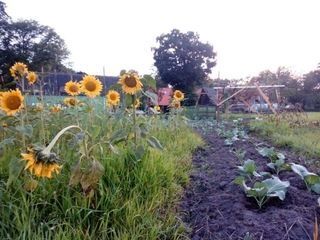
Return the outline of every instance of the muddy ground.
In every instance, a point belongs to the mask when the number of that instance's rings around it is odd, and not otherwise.
[[[317,195],[308,191],[303,181],[294,172],[281,172],[279,176],[281,180],[287,180],[291,182],[284,202],[278,199],[272,199],[259,211],[254,199],[247,198],[241,188],[232,182],[237,175],[237,165],[241,165],[234,153],[230,152],[231,148],[246,150],[246,159],[249,158],[255,161],[259,171],[263,171],[267,170],[266,165],[269,161],[258,153],[255,145],[262,142],[254,137],[244,140],[240,140],[234,143],[233,146],[225,146],[224,139],[213,132],[202,137],[208,142],[206,146],[197,150],[193,158],[193,169],[189,186],[187,187],[182,201],[180,206],[182,218],[190,230],[190,238],[195,240],[198,239],[217,239],[222,240],[235,239],[296,240],[313,239],[313,231],[315,215],[320,219],[320,213],[317,201],[318,197]],[[292,162],[305,164],[304,159],[284,150],[278,150],[285,154],[287,158],[286,162]],[[261,146],[269,146],[266,142]],[[246,234],[251,238],[245,238]]]

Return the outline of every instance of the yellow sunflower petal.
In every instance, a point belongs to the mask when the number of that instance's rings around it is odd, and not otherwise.
[[[106,101],[109,106],[115,106],[119,104],[120,100],[120,94],[118,92],[113,90],[109,90],[106,96]]]
[[[173,95],[175,100],[178,101],[182,101],[184,98],[184,92],[183,94],[180,90],[176,90],[174,93],[174,95]]]
[[[28,71],[28,70],[27,66],[23,63],[19,62],[17,62],[10,68],[10,72],[11,76],[15,78],[15,79],[19,79],[27,75]]]
[[[120,77],[119,82],[122,86],[122,89],[124,93],[134,95],[134,94],[142,89],[143,85],[140,80],[137,74],[135,73],[128,73],[124,74]]]
[[[76,96],[80,94],[81,92],[81,87],[80,83],[74,82],[75,81],[70,81],[66,83],[64,89],[66,93],[72,96]]]
[[[102,90],[102,86],[103,88],[101,81],[96,78],[93,76],[88,75],[84,77],[81,82],[81,90],[86,96],[90,98],[94,98],[99,95]]]
[[[30,85],[34,84],[37,80],[37,78],[38,78],[36,73],[34,72],[29,72],[26,78],[27,78],[28,81]]]
[[[0,97],[0,109],[5,112],[8,116],[11,116],[15,114],[20,111],[23,107],[23,104],[24,98],[20,90],[18,89],[14,90],[10,90],[2,93]]]

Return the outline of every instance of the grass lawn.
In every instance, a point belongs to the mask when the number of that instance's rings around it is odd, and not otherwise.
[[[307,117],[304,124],[299,126],[297,125],[290,125],[290,120],[271,121],[267,116],[263,116],[260,120],[251,121],[250,126],[251,130],[266,138],[271,140],[275,145],[282,147],[289,147],[301,154],[311,158],[320,158],[320,130],[319,125],[315,124],[316,121],[320,121],[320,113],[311,112],[313,113],[307,113]]]

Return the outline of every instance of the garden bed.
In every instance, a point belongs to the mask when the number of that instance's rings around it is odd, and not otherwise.
[[[226,146],[224,139],[214,132],[209,133],[204,136],[207,142],[207,146],[198,150],[194,155],[193,159],[194,169],[191,175],[191,180],[181,204],[182,217],[186,224],[190,229],[190,239],[273,239],[271,240],[289,239],[293,240],[312,239],[315,215],[319,218],[318,196],[308,191],[303,181],[294,172],[284,171],[279,174],[279,179],[290,181],[290,186],[288,190],[284,201],[277,199],[270,199],[260,210],[253,198],[247,198],[245,194],[241,188],[233,182],[238,173],[237,166],[241,164],[231,149],[241,149],[246,150],[245,158],[254,160],[258,168],[258,171],[266,171],[266,165],[268,160],[260,155],[256,149],[259,140],[251,137],[245,140],[241,140],[234,142],[232,146]],[[304,159],[285,151],[287,162],[292,162],[305,165]],[[260,146],[266,146],[266,143],[260,143]]]

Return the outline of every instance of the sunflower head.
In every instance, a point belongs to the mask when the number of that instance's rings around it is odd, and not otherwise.
[[[53,113],[57,113],[61,111],[62,109],[60,104],[58,105],[53,105],[50,109],[51,112]]]
[[[44,105],[41,103],[37,103],[35,106],[35,110],[38,112],[42,112],[44,109]]]
[[[156,105],[158,106],[154,106],[154,110],[156,110],[158,112],[162,111],[161,110],[160,106]]]
[[[66,93],[72,96],[76,96],[80,94],[81,92],[80,88],[80,84],[76,82],[72,81],[68,81],[65,85],[64,89]]]
[[[90,98],[94,98],[99,95],[102,90],[102,86],[103,88],[101,81],[94,77],[95,76],[88,75],[84,77],[81,82],[81,90],[86,96]]]
[[[27,66],[23,63],[19,62],[17,62],[10,68],[10,72],[11,76],[15,78],[15,79],[19,79],[26,76],[28,74],[28,70]]]
[[[120,77],[119,82],[122,86],[122,89],[124,93],[133,95],[137,92],[141,90],[143,85],[140,80],[136,72],[130,72],[124,74]]]
[[[52,177],[52,173],[59,173],[61,168],[62,167],[58,164],[59,160],[56,154],[53,153],[45,154],[41,151],[44,149],[36,147],[30,147],[32,148],[28,148],[27,153],[22,153],[21,155],[23,160],[27,161],[26,162],[25,170],[28,170],[33,174],[39,177],[53,178]]]
[[[178,109],[182,106],[181,105],[180,101],[174,100],[173,100],[171,104],[171,107],[175,109]]]
[[[68,97],[64,99],[64,104],[70,107],[73,107],[79,105],[80,101],[74,97]]]
[[[184,98],[184,93],[179,90],[177,90],[175,91],[173,96],[176,101],[182,101]]]
[[[117,91],[111,90],[109,90],[106,96],[106,99],[107,105],[112,106],[117,106],[119,104],[120,100],[120,95]]]
[[[34,72],[28,72],[27,77],[26,77],[30,85],[34,84],[37,80],[38,78],[37,74]]]
[[[140,100],[139,99],[135,99],[134,105],[135,109],[139,108],[141,104]]]
[[[0,96],[0,109],[5,112],[8,116],[12,116],[18,112],[23,108],[23,104],[24,98],[22,95],[22,94],[19,89],[15,89],[17,90],[10,90],[6,92],[2,92],[2,93]]]

